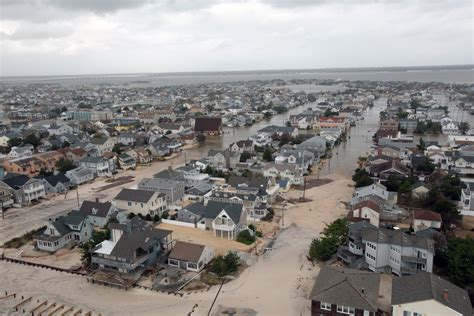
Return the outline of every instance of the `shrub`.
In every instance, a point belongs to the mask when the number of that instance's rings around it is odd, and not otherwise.
[[[255,236],[252,235],[249,230],[244,230],[240,232],[237,237],[237,241],[245,244],[248,245],[252,244],[255,240]]]
[[[153,222],[157,222],[160,221],[160,217],[157,213],[155,216],[154,214],[153,221]]]
[[[235,272],[240,264],[240,260],[237,254],[233,252],[230,252],[226,254],[228,255],[223,256],[221,255],[217,256],[212,260],[211,265],[211,272],[215,273],[220,277],[228,275]]]
[[[255,236],[261,238],[263,235],[261,231],[256,231],[255,235],[257,235]]]
[[[145,220],[148,221],[152,221],[152,216],[149,214],[148,213],[145,217]]]
[[[169,212],[168,211],[164,211],[161,216],[162,219],[168,219],[169,215]]]

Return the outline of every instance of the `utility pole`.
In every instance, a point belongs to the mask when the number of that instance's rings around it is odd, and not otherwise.
[[[78,208],[80,208],[79,195],[78,191],[78,187],[76,187],[76,192],[77,204]]]

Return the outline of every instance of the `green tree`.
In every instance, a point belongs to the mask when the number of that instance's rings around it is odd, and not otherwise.
[[[240,156],[240,162],[245,162],[252,157],[252,154],[247,151],[244,151]]]
[[[464,135],[469,131],[470,127],[469,123],[467,122],[461,122],[458,127],[460,132]]]
[[[263,154],[263,159],[268,162],[273,161],[272,152],[270,148],[270,147],[267,146],[264,151]]]
[[[474,239],[470,238],[457,238],[456,237],[448,239],[448,247],[446,251],[437,253],[438,261],[442,261],[442,264],[438,264],[438,267],[444,269],[452,282],[464,288],[472,288],[474,285]]]
[[[320,238],[313,239],[313,240],[310,246],[308,257],[311,261],[320,260],[328,260],[337,252],[337,248],[347,240],[348,223],[346,218],[342,218],[336,220],[330,224],[324,229]]]
[[[38,137],[33,133],[31,133],[24,138],[23,142],[26,144],[30,144],[35,148],[41,144],[41,139]]]
[[[50,171],[44,168],[41,168],[39,174],[41,176],[47,177],[52,175],[55,173],[52,171]]]
[[[370,185],[374,183],[374,181],[373,180],[365,169],[356,169],[356,171],[352,178],[352,180],[356,183],[355,186],[357,188]]]
[[[453,174],[455,175],[447,175],[440,179],[440,184],[439,188],[440,190],[446,198],[456,201],[459,201],[461,196],[461,190],[463,189],[464,185],[461,180],[457,174]]]
[[[77,168],[76,167],[73,161],[67,159],[61,158],[60,159],[56,164],[57,169],[62,173],[66,173],[66,172],[75,168]]]
[[[236,253],[232,252],[228,252],[225,256],[219,255],[214,258],[210,264],[210,268],[211,272],[216,273],[220,277],[222,277],[233,273],[237,271],[238,267],[240,264],[240,258]]]
[[[117,153],[115,154],[120,155],[122,152],[121,148],[125,146],[125,145],[121,143],[118,143],[113,146],[112,152]]]
[[[448,226],[452,224],[456,224],[462,217],[456,205],[451,202],[446,200],[442,200],[437,202],[433,205],[432,210],[440,214],[442,218],[443,223],[447,226]]]
[[[418,149],[422,151],[424,151],[426,148],[426,144],[423,139],[424,138],[420,137],[419,142],[419,144],[417,146]]]
[[[9,148],[21,146],[23,143],[22,139],[20,138],[15,137],[10,139],[9,139],[7,143],[7,144]]]
[[[68,141],[64,141],[62,145],[62,148],[66,148],[70,147],[70,143]]]

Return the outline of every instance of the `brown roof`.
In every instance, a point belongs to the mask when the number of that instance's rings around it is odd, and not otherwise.
[[[197,263],[199,260],[206,246],[197,244],[177,241],[171,252],[169,256],[170,259],[174,259],[188,262]]]
[[[415,211],[414,214],[414,218],[417,219],[431,221],[443,222],[440,214],[432,211],[426,210],[422,210],[418,211]]]
[[[380,205],[379,205],[375,202],[371,200],[364,200],[354,205],[353,207],[354,211],[356,209],[360,209],[364,207],[370,208],[371,209],[379,213],[380,213],[382,209]]]
[[[196,132],[200,132],[215,131],[216,132],[220,130],[222,122],[222,118],[210,117],[197,117],[195,120],[195,130]]]

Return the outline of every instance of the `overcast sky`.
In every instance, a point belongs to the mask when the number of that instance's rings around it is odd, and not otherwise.
[[[29,75],[195,71],[352,67],[473,64],[473,6],[471,0],[271,0],[237,1],[201,0],[0,0],[0,76]]]

